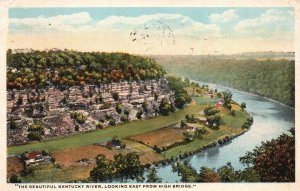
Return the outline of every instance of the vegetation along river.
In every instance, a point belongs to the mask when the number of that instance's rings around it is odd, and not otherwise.
[[[201,166],[204,166],[212,168],[217,168],[229,162],[237,169],[243,169],[245,166],[239,161],[239,157],[244,156],[247,151],[251,151],[263,141],[271,140],[272,138],[276,138],[283,133],[287,133],[290,128],[296,126],[294,125],[295,117],[295,110],[287,106],[262,97],[245,92],[226,87],[208,83],[209,87],[216,88],[220,91],[228,90],[233,93],[233,100],[240,104],[245,101],[247,107],[246,110],[254,117],[254,122],[249,131],[224,145],[211,148],[185,159],[190,164],[199,171]],[[177,174],[172,172],[172,165],[170,164],[165,166],[159,166],[157,170],[158,171],[157,175],[162,178],[162,181],[171,183],[180,182],[180,178]],[[197,82],[202,86],[203,82]]]

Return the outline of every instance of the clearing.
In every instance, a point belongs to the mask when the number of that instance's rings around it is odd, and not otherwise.
[[[175,143],[176,142],[181,142],[184,138],[183,134],[184,130],[183,129],[173,128],[167,127],[169,128],[165,128],[137,135],[129,137],[130,140],[141,142],[148,145],[152,147],[155,145],[162,147],[166,147],[171,145]]]

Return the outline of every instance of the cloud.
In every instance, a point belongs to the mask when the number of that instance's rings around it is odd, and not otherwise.
[[[291,18],[291,14],[288,12],[272,9],[268,9],[260,16],[255,18],[247,19],[241,21],[235,26],[235,30],[239,32],[251,33],[261,31],[266,31],[271,29],[272,32],[272,30],[270,25],[275,24],[275,26],[273,26],[278,28],[278,27],[282,26],[283,28],[286,24],[285,21],[289,22],[289,21],[293,20]],[[274,27],[273,30],[274,31]]]
[[[46,17],[40,16],[36,18],[11,18],[9,21],[10,26],[20,29],[24,29],[31,31],[55,30],[59,30],[66,31],[72,30],[80,25],[86,24],[90,22],[92,20],[88,12],[80,12],[78,13],[67,15],[61,15],[50,17]]]
[[[240,17],[236,14],[236,10],[232,9],[229,9],[229,10],[222,12],[224,13],[218,14],[219,13],[211,14],[209,17],[209,19],[214,23],[224,23],[228,22],[232,20],[238,19]]]

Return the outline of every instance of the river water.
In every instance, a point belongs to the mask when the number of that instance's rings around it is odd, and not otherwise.
[[[243,169],[245,166],[239,162],[239,157],[243,156],[247,151],[251,151],[263,141],[271,140],[272,138],[276,138],[283,133],[288,133],[289,128],[294,127],[295,116],[295,112],[292,108],[256,95],[226,87],[213,84],[198,82],[200,85],[205,84],[209,85],[210,88],[216,88],[220,91],[228,90],[233,93],[233,100],[240,104],[240,103],[245,102],[247,107],[246,110],[254,117],[254,122],[249,131],[233,140],[227,144],[203,151],[184,160],[188,161],[195,169],[199,171],[201,166],[204,166],[212,168],[217,168],[229,162],[232,164],[235,169]],[[172,165],[167,165],[157,167],[157,175],[162,178],[163,182],[173,183],[180,182],[180,178],[177,174],[172,172]]]

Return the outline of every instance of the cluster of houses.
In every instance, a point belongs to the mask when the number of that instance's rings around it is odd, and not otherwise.
[[[116,124],[122,122],[122,116],[126,115],[129,120],[136,120],[138,112],[143,111],[141,118],[146,118],[158,115],[158,109],[162,99],[167,98],[170,102],[174,102],[174,92],[169,89],[168,81],[164,78],[152,80],[114,83],[94,85],[74,86],[61,90],[55,87],[51,86],[41,89],[8,90],[7,95],[7,115],[8,145],[14,145],[28,143],[27,134],[28,125],[36,121],[42,122],[45,127],[44,139],[76,133],[83,131],[89,131],[95,129],[97,123],[101,120],[104,127],[109,125],[112,118]],[[70,112],[76,110],[87,114],[87,121],[83,124],[78,124],[75,120],[70,117]],[[122,105],[122,111],[116,112],[116,105]],[[12,123],[16,123],[16,127],[10,128]],[[79,130],[75,128],[77,124],[80,126]]]
[[[38,152],[32,151],[34,152],[27,153],[26,158],[27,156],[27,160],[25,160],[25,163],[27,166],[32,165],[39,164],[43,162],[51,162],[52,157],[51,156],[47,154],[43,154],[42,152]]]

